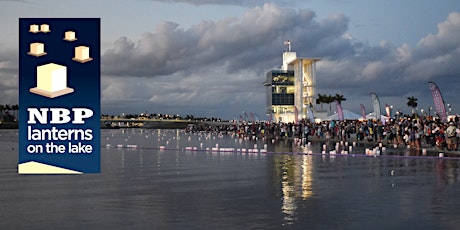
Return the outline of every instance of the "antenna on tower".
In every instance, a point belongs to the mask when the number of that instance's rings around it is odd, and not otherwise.
[[[291,52],[291,44],[290,40],[286,40],[288,41],[284,41],[284,45],[287,45],[288,47],[288,52]]]

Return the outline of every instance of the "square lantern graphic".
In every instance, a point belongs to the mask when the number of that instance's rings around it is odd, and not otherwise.
[[[29,27],[29,32],[33,33],[37,33],[40,32],[39,27],[39,26],[35,24],[31,24]]]
[[[47,54],[44,50],[44,45],[43,43],[35,42],[33,43],[31,43],[30,46],[29,52],[27,54],[37,57],[39,57],[43,56]]]
[[[64,35],[64,40],[72,42],[72,41],[76,41],[77,40],[76,35],[74,31],[66,31]]]
[[[75,54],[74,58],[71,59],[73,60],[82,63],[88,62],[92,60],[93,60],[89,55],[89,47],[85,46],[77,46],[79,47],[75,47]]]
[[[65,66],[53,63],[42,65],[37,67],[37,77],[36,75],[37,83],[37,87],[30,89],[30,92],[43,96],[51,98],[59,97],[60,96],[74,92],[74,89],[67,87],[67,67]]]
[[[50,28],[48,24],[41,24],[40,27],[40,32],[47,33],[51,32]]]

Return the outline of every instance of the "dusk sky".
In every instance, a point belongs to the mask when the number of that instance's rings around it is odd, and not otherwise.
[[[282,43],[289,39],[297,56],[321,58],[317,65],[317,94],[342,94],[347,100],[342,103],[343,108],[359,113],[361,103],[371,112],[372,108],[370,93],[374,92],[379,96],[382,107],[387,104],[408,114],[407,97],[418,97],[418,110],[435,106],[427,82],[434,81],[441,90],[446,104],[450,104],[454,114],[460,112],[460,9],[459,0],[425,0],[409,1],[387,0],[300,0],[296,1],[278,0],[269,2],[260,0],[112,0],[108,1],[98,0],[68,1],[54,0],[0,0],[0,104],[18,104],[18,18],[92,17],[101,18],[101,100],[102,114],[141,113],[164,113],[232,119],[244,111],[256,113],[261,119],[265,119],[266,94],[263,85],[266,72],[281,65],[282,55],[286,48]]]

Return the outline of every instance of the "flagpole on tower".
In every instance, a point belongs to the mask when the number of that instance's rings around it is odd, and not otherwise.
[[[284,42],[285,43],[283,44],[288,46],[288,52],[291,52],[291,44],[290,40],[288,40]]]

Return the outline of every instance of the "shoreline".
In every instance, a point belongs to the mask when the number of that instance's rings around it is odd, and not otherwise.
[[[458,150],[454,151],[448,150],[443,150],[439,149],[435,146],[432,146],[422,142],[419,148],[411,147],[406,146],[408,145],[403,145],[399,144],[395,149],[394,144],[385,143],[376,141],[356,141],[356,138],[351,138],[346,141],[343,142],[349,142],[349,146],[353,145],[353,143],[356,143],[356,145],[361,145],[365,147],[370,147],[374,148],[379,147],[380,143],[382,144],[382,147],[384,147],[388,150],[396,149],[403,150],[401,149],[406,149],[414,151],[418,151],[423,152],[424,149],[428,152],[433,153],[437,153],[454,154],[460,156],[460,151]],[[330,142],[339,143],[342,141],[335,139],[330,139],[314,137],[309,137],[309,141],[312,142],[321,142]]]
[[[385,143],[376,141],[357,141],[353,134],[352,137],[342,142],[347,146],[357,145],[361,145],[366,147],[370,147],[374,148],[379,147],[381,143],[381,147],[385,147],[387,149],[408,149],[416,151],[421,151],[425,150],[431,153],[436,152],[438,153],[453,154],[460,156],[460,151],[458,150],[455,151],[438,149],[436,146],[432,146],[422,142],[419,148],[409,147],[405,145],[403,147],[401,144],[394,148],[394,144]],[[164,125],[160,127],[107,127],[101,126],[100,128],[101,130],[116,129],[182,129],[182,125],[179,127],[172,122],[168,123],[173,125]],[[322,143],[331,142],[336,143],[340,143],[343,141],[333,138],[322,138],[314,136],[309,136],[308,141],[311,142]],[[18,129],[18,122],[2,122],[0,125],[0,129]],[[287,139],[292,140],[297,139],[293,137],[284,137],[277,140]],[[349,144],[345,144],[346,141]]]
[[[18,122],[0,122],[0,129],[18,129]]]

